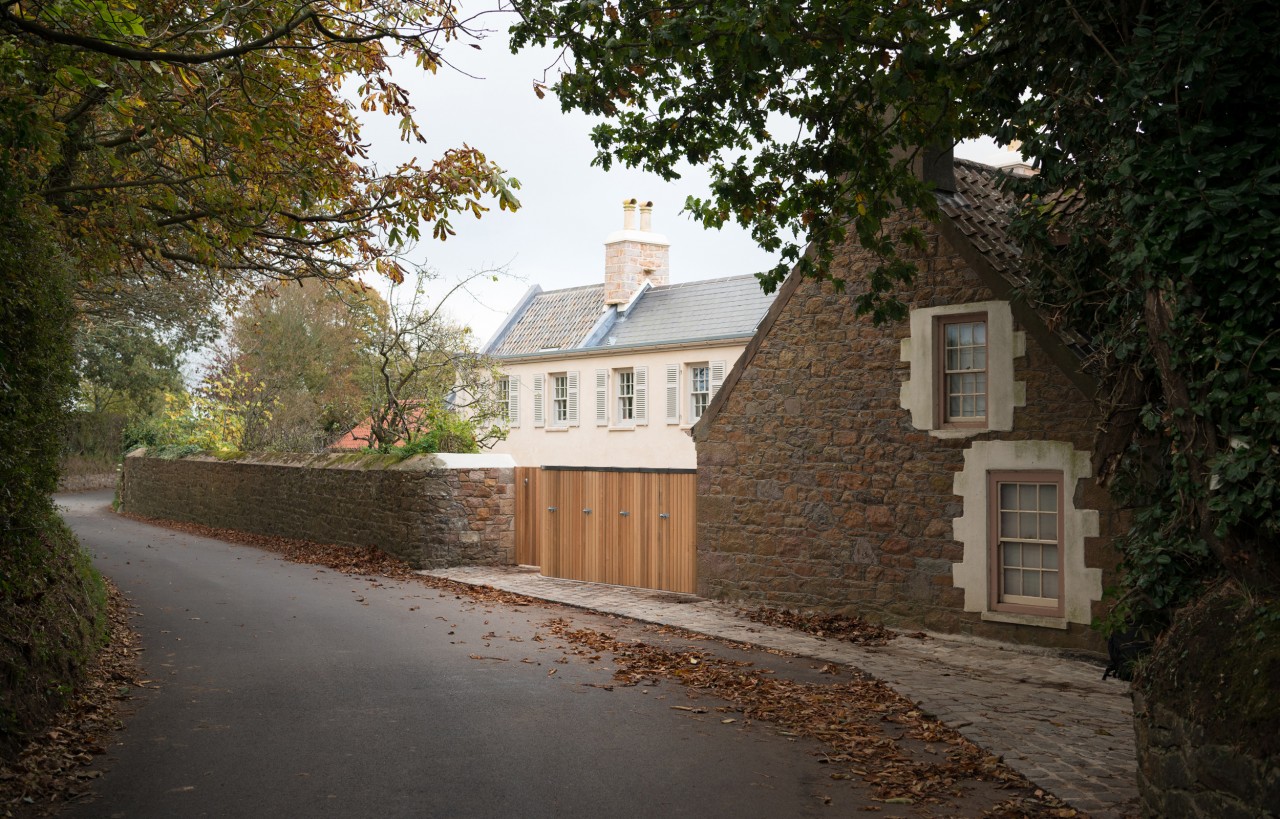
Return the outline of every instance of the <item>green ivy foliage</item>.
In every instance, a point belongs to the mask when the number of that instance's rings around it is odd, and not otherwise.
[[[1091,364],[1104,380],[1100,399],[1110,430],[1098,455],[1113,473],[1115,494],[1135,508],[1134,525],[1120,542],[1127,578],[1121,611],[1132,620],[1162,622],[1167,612],[1197,595],[1206,579],[1224,570],[1256,585],[1280,581],[1280,196],[1280,122],[1274,102],[1280,83],[1274,52],[1280,12],[1274,4],[1254,2],[1142,4],[1099,2],[1066,5],[1002,3],[993,8],[992,38],[1016,43],[1005,67],[1020,67],[1018,78],[996,70],[986,92],[997,105],[1028,84],[1039,91],[1007,111],[1002,137],[1023,139],[1024,150],[1040,159],[1041,174],[1024,186],[1032,204],[1016,227],[1033,256],[1034,298],[1058,321],[1081,331],[1096,347]],[[1083,205],[1077,213],[1059,218],[1053,205],[1070,196]]]
[[[24,736],[52,715],[70,692],[105,634],[105,593],[102,582],[75,539],[57,515],[52,503],[66,419],[73,386],[70,278],[61,256],[46,241],[38,215],[18,207],[11,190],[0,190],[0,380],[0,508],[0,756],[15,752]]]

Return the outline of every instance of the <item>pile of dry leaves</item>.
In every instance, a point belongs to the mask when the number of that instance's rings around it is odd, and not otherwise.
[[[395,579],[409,579],[416,576],[407,563],[373,546],[357,547],[317,543],[309,541],[276,536],[261,535],[230,529],[210,527],[199,524],[152,518],[124,513],[119,513],[124,517],[147,524],[171,529],[193,535],[251,546],[276,553],[293,562],[320,565],[341,572],[358,575],[377,575]]]
[[[111,735],[121,724],[118,712],[120,702],[130,699],[133,688],[140,686],[138,664],[138,637],[130,627],[127,601],[111,583],[107,580],[110,640],[87,671],[84,682],[51,726],[43,733],[31,739],[15,761],[0,764],[0,816],[49,815],[66,803],[87,795],[92,783],[102,772],[93,766],[96,756],[104,754]]]
[[[854,617],[829,613],[803,612],[767,607],[752,609],[737,609],[739,616],[767,625],[802,631],[820,637],[834,637],[859,645],[883,645],[897,637],[897,633],[882,626]],[[924,638],[923,633],[910,636]]]
[[[1011,796],[986,814],[1011,819],[1026,817],[1076,817],[1082,815],[1036,787],[1017,772],[948,727],[924,715],[914,705],[880,681],[856,673],[848,680],[822,685],[776,677],[745,662],[728,660],[697,649],[675,651],[639,642],[625,642],[591,629],[574,629],[569,622],[559,619],[548,622],[550,632],[578,646],[574,653],[595,657],[602,653],[611,653],[618,668],[614,681],[621,686],[651,684],[664,677],[728,701],[731,705],[716,710],[739,713],[744,723],[768,722],[785,734],[818,740],[829,749],[822,761],[833,767],[832,779],[859,777],[871,785],[876,799],[888,805],[940,805],[962,795],[961,782],[987,779],[1011,791]],[[922,761],[904,746],[910,742],[946,747],[936,761]],[[703,713],[704,709],[674,706]],[[738,721],[727,716],[722,722]]]

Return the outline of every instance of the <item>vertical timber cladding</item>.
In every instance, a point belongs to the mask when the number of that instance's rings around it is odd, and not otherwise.
[[[538,515],[539,505],[540,470],[535,467],[516,467],[514,471],[516,512],[515,523],[516,563],[520,565],[535,566],[541,565],[538,550],[539,534],[538,529],[539,519]]]
[[[688,593],[694,593],[696,585],[696,470],[640,470],[543,467],[537,477],[540,567],[545,576]]]

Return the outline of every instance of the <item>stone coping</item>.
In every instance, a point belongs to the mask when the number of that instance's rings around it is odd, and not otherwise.
[[[427,471],[441,469],[478,469],[513,468],[517,465],[511,455],[496,453],[436,453],[413,456],[402,460],[396,456],[355,451],[328,453],[296,453],[250,452],[226,458],[205,454],[186,455],[180,460],[252,465],[328,469],[411,471]],[[148,458],[146,447],[139,447],[128,453],[127,458]]]

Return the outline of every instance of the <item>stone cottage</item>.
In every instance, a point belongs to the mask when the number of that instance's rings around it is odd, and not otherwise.
[[[698,591],[711,597],[860,614],[889,624],[1049,646],[1101,650],[1103,640],[1088,624],[1105,610],[1101,599],[1118,559],[1108,542],[1124,525],[1108,494],[1093,481],[1094,385],[1080,367],[1084,346],[1049,329],[1041,315],[1016,295],[1019,253],[1006,235],[1011,201],[1001,187],[1006,171],[947,157],[936,192],[944,215],[940,225],[903,213],[896,220],[916,219],[928,240],[913,285],[898,294],[910,309],[909,320],[876,326],[869,316],[856,316],[853,299],[813,280],[790,277],[694,431],[698,457]],[[831,271],[856,293],[875,260],[853,242],[838,255]]]

